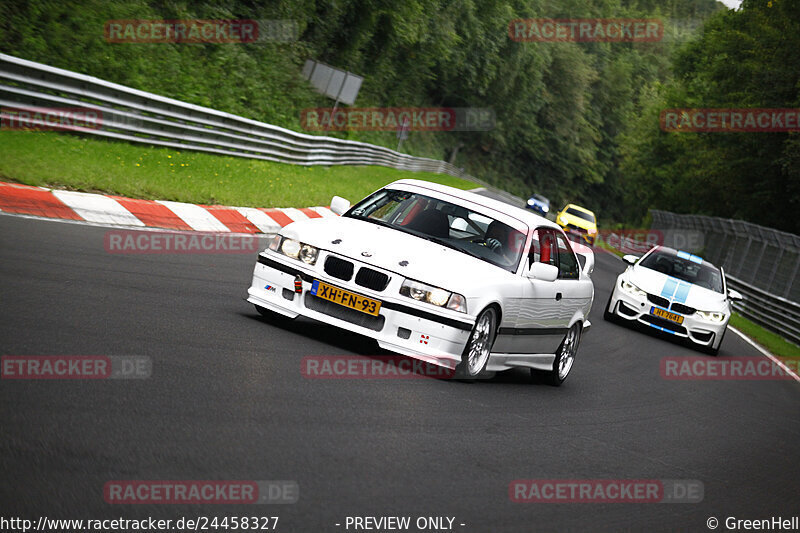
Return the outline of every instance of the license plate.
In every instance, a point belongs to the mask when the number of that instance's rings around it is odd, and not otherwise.
[[[374,316],[378,316],[381,304],[381,302],[373,299],[362,296],[314,279],[310,293],[318,297],[355,310]]]
[[[678,324],[682,324],[684,317],[681,315],[669,312],[660,308],[655,307],[651,307],[650,313],[656,316],[669,320]]]

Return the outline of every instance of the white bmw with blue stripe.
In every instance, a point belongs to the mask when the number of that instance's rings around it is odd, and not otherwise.
[[[722,342],[731,314],[731,301],[743,298],[738,292],[728,288],[723,270],[695,255],[661,246],[653,248],[640,258],[628,254],[622,259],[630,265],[617,279],[604,313],[605,320],[621,321],[621,319],[646,326],[674,336],[687,339],[709,353],[716,355]]]

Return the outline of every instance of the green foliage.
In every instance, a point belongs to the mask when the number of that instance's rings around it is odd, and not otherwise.
[[[493,108],[497,125],[489,132],[412,132],[402,149],[416,155],[449,159],[472,174],[522,196],[539,191],[559,207],[570,200],[595,210],[603,223],[639,223],[649,207],[743,218],[792,231],[800,229],[798,217],[785,216],[800,208],[800,142],[794,133],[665,133],[659,129],[659,113],[667,107],[798,107],[800,80],[800,0],[746,0],[740,11],[727,10],[715,0],[558,0],[276,0],[268,5],[242,0],[197,3],[149,0],[6,0],[0,4],[0,49],[4,52],[298,130],[302,108],[331,106],[330,100],[316,93],[298,72],[310,56],[366,77],[356,106],[432,106]],[[288,19],[298,22],[300,39],[292,43],[226,44],[115,44],[104,41],[103,26],[109,19],[217,18]],[[508,35],[508,23],[515,18],[587,18],[658,18],[664,22],[664,39],[653,43],[530,43],[513,41]],[[336,132],[331,135],[396,147],[395,132]]]
[[[675,77],[661,88],[626,143],[623,167],[626,174],[626,205],[640,205],[639,214],[647,207],[662,208],[684,213],[697,213],[744,219],[800,234],[800,219],[791,215],[800,208],[800,145],[795,133],[665,133],[654,126],[660,108],[800,108],[800,3],[796,0],[746,0],[740,10],[721,12],[709,19],[698,38],[681,47],[674,59]]]

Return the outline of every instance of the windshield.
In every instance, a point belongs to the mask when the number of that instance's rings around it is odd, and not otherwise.
[[[706,262],[699,263],[690,259],[681,258],[673,251],[661,250],[652,253],[640,261],[639,266],[660,272],[676,278],[719,293],[723,293],[722,276],[720,270]]]
[[[580,218],[587,221],[594,223],[595,219],[593,215],[573,208],[567,208],[566,213]]]
[[[525,234],[491,217],[456,204],[416,193],[387,189],[383,189],[363,200],[344,215],[382,225],[429,240],[490,263],[511,272],[515,271],[519,263],[525,240]]]

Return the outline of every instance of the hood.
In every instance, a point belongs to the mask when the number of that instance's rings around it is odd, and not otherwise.
[[[625,273],[627,280],[650,294],[665,297],[669,299],[703,311],[721,311],[727,307],[725,295],[675,278],[654,270],[638,266],[630,267]]]
[[[398,230],[347,217],[326,217],[295,222],[284,227],[280,233],[285,236],[340,255],[396,273],[402,276],[468,296],[474,291],[476,279],[488,279],[505,275],[515,275],[489,263],[452,249]],[[400,266],[402,261],[407,266]],[[341,242],[333,244],[337,239]]]

